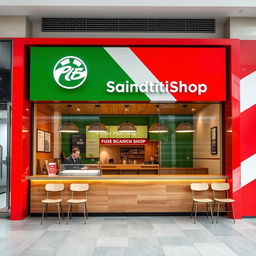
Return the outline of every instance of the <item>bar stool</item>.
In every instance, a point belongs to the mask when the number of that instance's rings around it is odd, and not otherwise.
[[[208,208],[210,208],[210,210],[212,222],[213,224],[213,218],[212,205],[213,200],[207,197],[207,192],[209,188],[209,185],[206,183],[191,183],[192,196],[193,202],[191,214],[191,219],[194,211],[195,212],[194,219],[194,224],[196,223],[197,211],[197,205],[200,204],[206,204],[206,205],[207,219],[208,217]],[[195,195],[196,194],[200,197],[195,197]],[[204,197],[201,196],[204,195]]]
[[[44,213],[46,213],[45,217],[47,220],[48,205],[51,204],[57,204],[58,209],[58,213],[59,223],[60,225],[60,208],[63,216],[63,211],[61,202],[62,202],[63,193],[64,189],[64,184],[47,184],[45,185],[46,195],[46,199],[45,199],[41,201],[43,204],[43,209],[42,213],[41,226],[43,223],[44,217]],[[60,198],[54,198],[50,199],[49,196],[49,192],[60,192]]]
[[[71,219],[72,217],[72,205],[75,204],[83,204],[84,216],[84,224],[86,224],[86,216],[88,220],[87,200],[87,192],[89,189],[89,184],[72,184],[70,185],[71,195],[71,199],[67,200],[68,206],[67,223],[65,224],[68,224],[70,214],[71,212]],[[74,199],[74,192],[85,192],[85,198],[79,199]]]
[[[217,204],[217,210],[216,219],[216,223],[218,223],[219,215],[219,210],[220,204],[226,204],[230,203],[231,205],[234,222],[235,224],[235,219],[234,208],[233,204],[235,200],[230,198],[228,198],[228,192],[230,188],[230,187],[229,183],[213,183],[211,184],[211,188],[213,191],[213,195],[214,203],[213,210],[215,207],[216,202]],[[219,192],[224,192],[225,196],[224,198],[217,198],[215,194]],[[230,211],[224,211],[227,212],[232,212]]]

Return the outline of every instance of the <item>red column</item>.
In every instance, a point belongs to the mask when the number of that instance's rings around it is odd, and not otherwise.
[[[13,42],[13,62],[12,85],[12,133],[11,138],[12,142],[11,149],[11,180],[10,184],[11,194],[11,209],[10,216],[12,220],[20,220],[24,218],[28,215],[28,195],[29,189],[28,182],[24,177],[30,174],[30,103],[28,99],[28,88],[27,79],[25,73],[26,68],[25,63],[25,48],[23,39],[15,39]]]
[[[228,99],[225,105],[225,122],[224,126],[225,142],[225,174],[230,177],[229,181],[231,188],[230,196],[234,198],[235,200],[234,206],[235,210],[235,217],[239,219],[243,216],[242,211],[242,198],[239,189],[241,185],[240,168],[241,163],[240,154],[240,90],[240,40],[233,40],[232,45],[230,52],[229,67],[230,79],[228,87]],[[232,133],[228,132],[231,127]]]

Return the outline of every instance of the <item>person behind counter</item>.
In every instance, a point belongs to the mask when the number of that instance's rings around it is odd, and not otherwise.
[[[80,158],[80,149],[78,148],[74,148],[73,147],[72,152],[71,156],[70,156],[66,158],[65,157],[64,163],[65,169],[86,169],[86,167],[83,167],[83,165]]]
[[[159,162],[153,157],[155,156],[151,156],[150,159],[150,161],[143,163],[146,164],[159,164]]]
[[[64,160],[64,164],[82,164],[80,157],[80,149],[78,148],[74,148],[73,147],[71,156],[67,158]]]

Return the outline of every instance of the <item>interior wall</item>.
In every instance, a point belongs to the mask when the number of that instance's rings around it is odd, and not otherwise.
[[[209,174],[216,175],[220,175],[222,172],[222,113],[220,104],[211,104],[201,110],[194,115],[194,124],[195,132],[193,135],[193,167],[207,167],[209,171]],[[217,126],[217,154],[212,156],[211,152],[211,128]]]
[[[38,167],[39,169],[38,163],[42,169],[44,162],[43,160],[49,160],[49,161],[53,160],[54,156],[54,123],[53,121],[54,113],[53,109],[46,104],[44,105],[39,104],[36,109],[35,113],[36,113],[35,119],[35,123],[34,146],[34,151],[35,155],[34,162],[34,173],[36,169],[38,171],[39,171]],[[37,131],[38,129],[42,130],[51,134],[51,143],[50,147],[52,151],[48,153],[44,152],[37,152],[36,148],[37,148],[36,142],[36,137]],[[37,161],[41,159],[40,163]]]
[[[120,146],[112,146],[114,145],[109,146],[101,145],[100,148],[100,162],[104,164],[104,163],[108,163],[109,159],[113,158],[115,164],[118,163],[119,163],[120,157]]]
[[[54,138],[53,153],[53,157],[56,158],[60,158],[61,152],[61,135],[58,131],[59,126],[60,128],[61,120],[61,116],[60,112],[56,111],[54,111],[54,118],[53,123],[54,135],[53,133]]]

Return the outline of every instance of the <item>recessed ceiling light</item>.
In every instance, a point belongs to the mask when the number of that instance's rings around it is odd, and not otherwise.
[[[80,111],[80,108],[77,108],[77,111]]]
[[[129,105],[125,105],[125,112],[129,111]]]
[[[195,111],[195,108],[192,108],[192,111]]]

